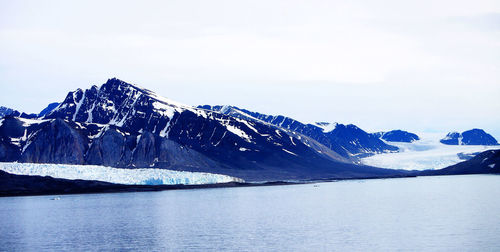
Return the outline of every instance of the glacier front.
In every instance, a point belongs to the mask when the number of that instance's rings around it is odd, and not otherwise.
[[[107,167],[106,166],[86,165],[54,164],[22,163],[4,162],[0,162],[0,170],[16,175],[49,176],[55,178],[69,179],[94,180],[119,184],[136,185],[173,185],[182,184],[187,185],[225,183],[230,182],[244,182],[242,179],[225,175],[208,173],[196,172],[176,171],[163,169],[147,168],[128,169]]]

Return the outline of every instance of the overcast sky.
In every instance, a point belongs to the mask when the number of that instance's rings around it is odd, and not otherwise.
[[[27,112],[39,112],[48,102],[61,101],[69,91],[101,84],[112,77],[139,84],[173,100],[192,105],[205,104],[230,104],[269,114],[283,114],[306,122],[323,121],[353,123],[368,131],[384,130],[400,128],[418,132],[464,130],[475,127],[482,128],[500,139],[500,0],[462,1],[458,0],[381,1],[363,0],[333,1],[292,0],[212,1],[10,1],[0,0],[0,104]]]

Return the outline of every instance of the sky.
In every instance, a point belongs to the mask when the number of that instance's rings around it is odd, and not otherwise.
[[[368,131],[403,129],[416,132],[443,132],[482,128],[500,140],[500,0],[454,1],[450,0],[388,1],[355,0],[341,1],[292,0],[212,1],[92,1],[0,1],[0,105],[27,112],[38,112],[51,102],[62,101],[69,91],[101,84],[114,77],[143,86],[173,100],[192,105],[207,104],[228,104],[268,114],[289,116],[304,122],[326,121],[355,124]]]

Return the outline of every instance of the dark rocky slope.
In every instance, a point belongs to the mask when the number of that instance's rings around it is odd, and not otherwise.
[[[222,106],[218,105],[214,106],[206,105],[197,107],[252,121],[264,122],[282,128],[297,132],[313,139],[337,153],[346,158],[357,157],[361,157],[373,154],[380,153],[398,151],[397,147],[386,144],[377,137],[364,131],[356,126],[351,124],[346,125],[336,123],[318,122],[314,124],[305,124],[291,118],[279,115],[277,116],[267,115],[231,106]]]
[[[473,174],[483,174],[500,173],[500,149],[496,150],[490,150],[482,152],[474,157],[468,160],[442,169],[436,170],[428,170],[420,172],[418,175],[450,175]]]

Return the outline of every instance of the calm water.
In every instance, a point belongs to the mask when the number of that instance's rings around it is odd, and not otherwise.
[[[200,251],[332,251],[336,250],[385,251],[391,250],[500,251],[500,176],[490,175],[431,177],[399,179],[349,181],[302,185],[263,187],[210,189],[135,193],[99,194],[61,196],[61,200],[50,200],[54,196],[20,197],[0,198],[0,250],[10,251],[71,250],[124,250],[173,251],[193,250]]]

